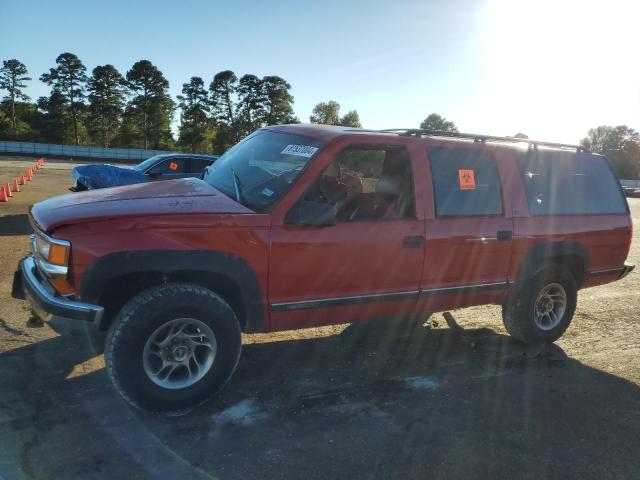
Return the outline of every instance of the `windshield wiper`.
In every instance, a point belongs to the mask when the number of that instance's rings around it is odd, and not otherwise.
[[[230,170],[233,176],[233,177],[236,199],[237,202],[242,204],[242,185],[239,178],[234,169],[230,168]]]

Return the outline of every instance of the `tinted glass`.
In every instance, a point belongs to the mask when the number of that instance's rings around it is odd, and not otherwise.
[[[195,174],[201,174],[204,168],[212,163],[212,161],[207,159],[199,158],[191,158],[190,163],[190,167],[189,172]]]
[[[395,146],[366,147],[354,146],[346,149],[339,153],[334,161],[327,167],[303,198],[307,201],[334,205],[337,212],[337,220],[341,222],[406,218],[415,216],[415,208],[411,167],[409,156],[404,148]]]
[[[150,167],[158,163],[159,160],[167,155],[163,154],[159,155],[153,156],[147,159],[133,167],[133,168],[137,170],[143,171],[147,170]]]
[[[479,216],[502,215],[501,186],[495,161],[491,155],[483,150],[460,148],[448,148],[441,147],[428,150],[434,188],[436,209],[437,216]]]
[[[171,158],[167,159],[152,167],[147,173],[154,174],[180,174],[186,172],[186,166],[187,158],[181,157],[176,158]]]
[[[523,181],[527,196],[530,213],[534,215],[598,214],[612,214],[627,213],[626,203],[617,180],[609,167],[605,158],[601,156],[581,153],[554,151],[543,151],[539,152],[530,152],[522,157],[520,163]]]

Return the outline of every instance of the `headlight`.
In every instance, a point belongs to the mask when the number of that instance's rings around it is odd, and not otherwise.
[[[65,267],[68,265],[70,249],[71,246],[69,242],[64,240],[55,239],[37,230],[32,237],[32,249],[36,259],[49,264],[61,267]]]
[[[74,294],[74,290],[67,280],[69,256],[71,245],[68,241],[55,239],[34,228],[35,233],[31,237],[32,250],[38,268],[57,292],[64,295]]]

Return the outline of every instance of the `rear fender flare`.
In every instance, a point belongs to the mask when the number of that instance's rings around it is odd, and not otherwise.
[[[576,278],[576,282],[579,286],[584,280],[589,271],[590,260],[588,250],[583,244],[576,242],[552,242],[534,246],[529,250],[520,266],[514,281],[516,289],[523,284],[526,280],[540,271],[550,258],[566,256],[576,257],[580,259],[583,274],[583,278]]]

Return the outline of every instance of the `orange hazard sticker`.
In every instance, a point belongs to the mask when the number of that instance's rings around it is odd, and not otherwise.
[[[173,171],[176,171],[178,167],[178,164],[176,162],[172,162],[169,164],[169,168]]]
[[[459,185],[461,190],[475,190],[475,179],[474,170],[468,169],[459,169],[458,174],[459,172]]]

